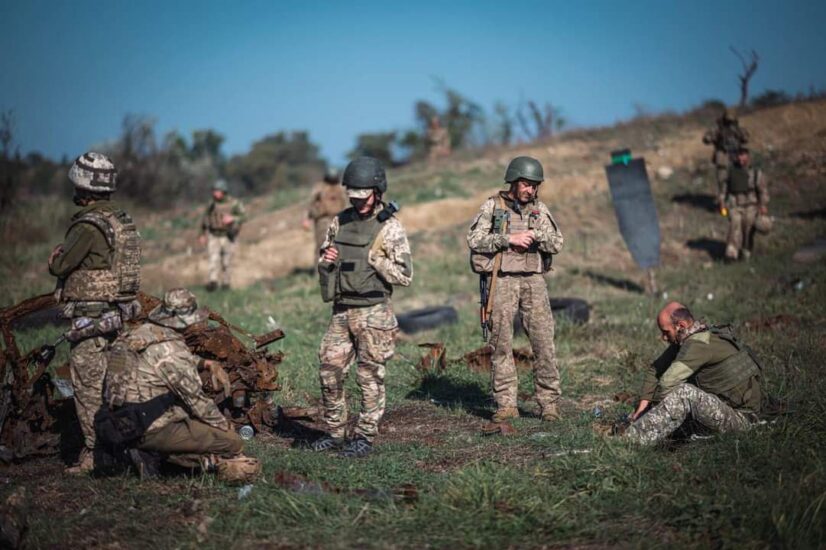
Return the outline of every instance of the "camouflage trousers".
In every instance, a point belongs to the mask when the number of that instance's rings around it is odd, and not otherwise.
[[[70,372],[76,410],[77,415],[84,439],[85,445],[88,449],[94,449],[96,440],[94,419],[103,402],[102,394],[107,365],[106,352],[109,346],[108,340],[102,337],[92,337],[72,345],[70,352]]]
[[[499,276],[494,291],[491,319],[491,333],[489,343],[492,347],[492,379],[493,397],[498,409],[517,407],[518,374],[513,357],[513,320],[517,312],[521,312],[523,326],[529,338],[534,356],[533,367],[535,398],[541,410],[555,404],[561,395],[559,373],[555,357],[554,334],[555,325],[550,306],[546,283],[541,274],[523,276]]]
[[[187,418],[166,425],[160,429],[146,433],[137,448],[142,450],[158,452],[164,455],[168,455],[166,459],[170,462],[186,468],[195,468],[200,466],[200,460],[203,456],[212,454],[227,457],[235,456],[243,450],[243,442],[236,432],[231,429],[225,431],[191,418]]]
[[[321,343],[319,352],[321,389],[323,410],[323,421],[330,435],[337,438],[344,437],[348,413],[344,385],[350,364],[355,359],[357,366],[357,382],[361,392],[361,408],[355,433],[371,441],[378,434],[378,426],[385,409],[385,364],[393,356],[398,326],[391,304],[388,302],[366,307],[353,307],[335,306],[330,323]]]
[[[315,241],[314,258],[319,258],[321,247],[326,238],[326,235],[334,216],[325,216],[314,220],[314,235]]]
[[[659,404],[632,424],[625,433],[626,437],[637,443],[644,444],[654,444],[664,440],[682,425],[684,421],[690,417],[704,426],[714,431],[723,432],[743,431],[751,428],[752,420],[750,414],[736,410],[715,395],[704,391],[691,384],[685,383],[672,390]]]
[[[208,265],[208,278],[210,283],[220,283],[228,286],[230,283],[230,274],[232,257],[235,251],[236,245],[228,236],[208,233],[207,237]]]
[[[754,244],[755,226],[755,222],[758,213],[758,209],[757,205],[748,205],[746,206],[732,206],[729,210],[729,228],[725,253],[725,257],[729,259],[735,260],[739,258],[746,259],[750,257]]]

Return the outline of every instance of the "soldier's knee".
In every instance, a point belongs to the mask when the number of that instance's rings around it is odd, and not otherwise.
[[[329,389],[335,389],[339,388],[343,385],[344,375],[344,369],[336,365],[327,363],[323,363],[320,368],[319,373],[319,377],[322,388]]]

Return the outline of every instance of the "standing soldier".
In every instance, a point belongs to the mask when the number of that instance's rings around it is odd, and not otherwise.
[[[230,285],[230,276],[231,262],[236,246],[235,241],[245,217],[244,207],[239,200],[229,195],[227,182],[222,179],[217,179],[214,184],[212,190],[212,201],[208,207],[202,220],[200,241],[201,245],[206,244],[209,258],[209,280],[206,287],[207,291],[213,291],[218,288],[219,282],[222,289],[228,289]]]
[[[304,224],[307,229],[312,225],[314,230],[315,242],[314,256],[317,257],[324,242],[327,231],[334,217],[340,212],[345,209],[347,204],[343,190],[339,185],[340,176],[337,169],[328,168],[322,182],[317,183],[313,188],[311,201]]]
[[[102,403],[103,380],[106,373],[105,351],[122,327],[123,321],[131,319],[139,310],[136,299],[140,284],[140,236],[130,215],[109,199],[116,188],[117,172],[112,162],[104,155],[89,151],[76,159],[70,169],[69,178],[74,185],[73,203],[82,208],[72,218],[63,243],[55,247],[48,260],[50,273],[58,278],[56,295],[66,317],[71,319],[71,328],[65,335],[71,345],[70,366],[75,405],[84,440],[84,447],[77,463],[67,470],[72,473],[91,471],[94,465],[95,432],[94,417]]]
[[[450,136],[447,128],[441,126],[440,120],[438,116],[432,116],[427,134],[428,147],[428,159],[431,160],[449,156],[451,152]]]
[[[729,216],[729,228],[725,256],[727,260],[749,259],[753,249],[755,231],[759,229],[764,232],[768,231],[768,206],[769,198],[767,181],[761,170],[750,165],[750,151],[746,148],[740,148],[737,153],[735,162],[721,191],[718,200],[720,212]]]
[[[333,302],[333,315],[319,349],[320,377],[324,422],[328,433],[313,443],[313,449],[320,452],[342,448],[340,456],[361,457],[370,453],[385,407],[385,364],[393,356],[398,325],[391,303],[393,285],[409,286],[412,276],[411,252],[403,226],[394,215],[398,208],[392,203],[386,204],[381,200],[388,186],[384,169],[378,159],[362,157],[350,162],[343,175],[343,182],[352,207],[340,213],[333,219],[321,248],[319,266],[324,300]],[[355,359],[357,363],[357,381],[362,393],[361,408],[354,437],[345,444],[345,427],[348,420],[344,384],[350,363]]]
[[[547,207],[537,199],[537,190],[544,178],[542,165],[534,158],[524,156],[513,159],[507,167],[505,180],[511,187],[486,200],[466,235],[474,271],[485,275],[490,282],[486,284],[487,303],[481,304],[491,315],[485,324],[491,329],[489,343],[492,348],[492,377],[493,395],[497,409],[493,416],[494,424],[519,416],[517,405],[517,373],[512,353],[513,318],[520,311],[523,325],[530,340],[534,356],[535,394],[542,420],[551,421],[559,418],[557,402],[561,394],[554,344],[554,324],[544,274],[551,269],[552,255],[562,250],[563,236]]]
[[[727,107],[717,121],[715,126],[707,131],[703,137],[703,143],[714,146],[714,150],[711,160],[714,166],[718,192],[722,189],[728,177],[728,172],[738,150],[749,141],[749,132],[740,126],[735,110]]]

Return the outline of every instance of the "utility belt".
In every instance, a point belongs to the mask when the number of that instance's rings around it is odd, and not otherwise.
[[[134,301],[121,303],[97,302],[70,302],[65,305],[62,312],[64,317],[71,319],[71,328],[63,335],[71,343],[76,343],[91,338],[101,336],[113,336],[122,329],[124,321],[128,321],[137,317],[140,313],[140,306],[138,302]]]
[[[151,425],[167,411],[176,401],[175,395],[170,392],[156,397],[144,403],[127,403],[113,410],[104,406],[97,413],[95,419],[95,426],[97,437],[104,443],[113,447],[122,447],[137,443],[144,435]]]

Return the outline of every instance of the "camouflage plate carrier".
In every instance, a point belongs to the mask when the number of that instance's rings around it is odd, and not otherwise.
[[[111,266],[107,269],[77,269],[68,276],[63,285],[62,300],[72,301],[126,302],[136,299],[140,286],[140,262],[141,256],[140,235],[131,217],[123,210],[110,211],[98,210],[89,212],[77,219],[70,225],[69,230],[78,223],[88,223],[100,230],[112,251]]]
[[[387,218],[381,220],[379,215],[366,220],[360,219],[355,209],[351,208],[339,214],[339,229],[334,242],[340,253],[339,262],[336,303],[353,306],[368,306],[385,302],[392,294],[392,286],[386,283],[368,261],[370,250]]]

